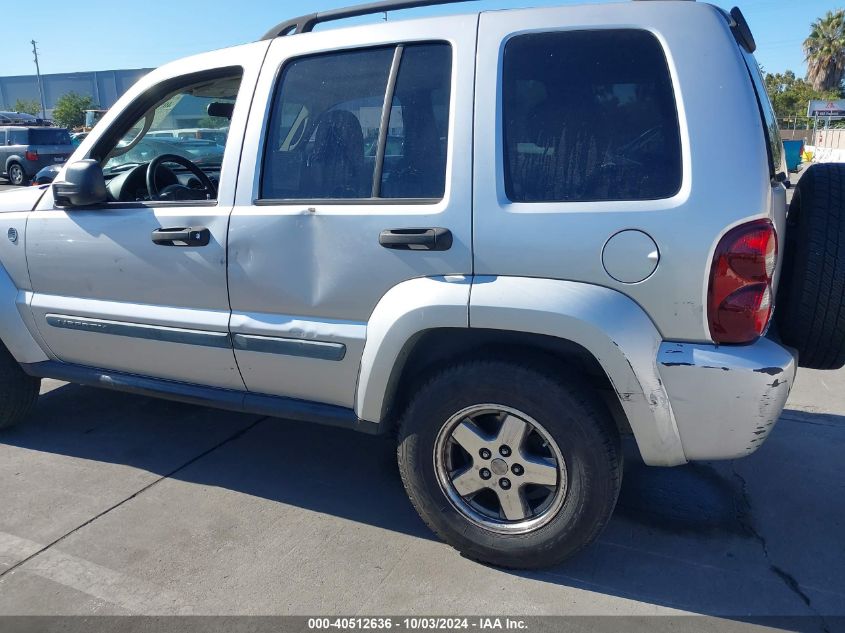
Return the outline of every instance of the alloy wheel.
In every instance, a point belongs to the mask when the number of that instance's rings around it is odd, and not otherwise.
[[[434,452],[435,469],[440,486],[455,508],[477,526],[499,533],[526,533],[543,526],[555,517],[565,498],[567,487],[566,465],[559,447],[547,431],[533,418],[513,408],[495,404],[480,404],[459,411],[446,422],[436,438]]]

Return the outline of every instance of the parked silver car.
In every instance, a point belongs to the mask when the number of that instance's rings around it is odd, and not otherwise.
[[[296,18],[272,28],[260,41],[167,64],[137,81],[85,139],[50,188],[27,188],[0,196],[4,239],[0,245],[0,426],[14,425],[32,408],[43,377],[368,432],[398,434],[398,466],[411,501],[433,531],[471,558],[509,567],[535,567],[560,562],[596,539],[613,512],[622,479],[621,437],[632,434],[644,462],[657,467],[749,455],[764,442],[784,407],[798,365],[835,369],[845,364],[845,168],[815,165],[802,178],[787,216],[782,144],[753,52],[755,43],[741,13],[696,2],[648,2],[483,12],[312,31],[315,24],[375,11],[433,4],[432,0],[404,0]],[[229,120],[223,155],[202,163],[150,135],[199,124],[208,115]]]
[[[63,128],[44,127],[0,126],[0,177],[5,177],[14,185],[24,185],[44,167],[56,163],[63,163],[70,157],[74,150],[68,130]]]

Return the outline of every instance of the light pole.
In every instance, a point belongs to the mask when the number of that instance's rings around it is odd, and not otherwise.
[[[42,113],[42,118],[46,120],[46,108],[43,88],[38,57],[37,44],[34,38],[31,42],[33,48],[34,60],[36,67],[37,80],[40,98],[41,109]]]

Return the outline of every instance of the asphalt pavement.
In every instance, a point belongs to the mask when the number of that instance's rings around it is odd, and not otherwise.
[[[845,409],[816,394],[818,375],[804,371],[787,409],[767,442],[751,457],[730,462],[701,463],[670,469],[645,467],[629,449],[620,501],[612,521],[598,542],[567,564],[537,572],[510,572],[473,563],[432,537],[407,501],[396,469],[393,441],[343,430],[225,412],[47,381],[33,421],[1,435],[0,439],[0,614],[564,614],[593,615],[708,614],[736,620],[759,615],[801,616],[820,631],[831,616],[845,615],[845,549],[842,544],[845,480],[840,458],[845,448]],[[842,394],[845,372],[824,373],[826,387]]]

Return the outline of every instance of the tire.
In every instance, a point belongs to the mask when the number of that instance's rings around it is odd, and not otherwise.
[[[818,369],[838,369],[845,365],[845,164],[816,164],[809,167],[799,181],[790,206],[787,221],[784,262],[776,302],[775,318],[780,336],[785,343],[797,349],[800,366]]]
[[[37,400],[39,393],[41,380],[30,376],[25,373],[6,347],[0,344],[0,429],[7,429],[13,427],[21,422],[29,415]]]
[[[21,186],[25,185],[27,179],[22,167],[17,163],[11,163],[8,167],[7,173],[9,181],[12,185]]]
[[[440,538],[473,560],[507,568],[536,568],[554,565],[571,557],[598,537],[613,512],[621,485],[622,459],[619,434],[609,413],[577,376],[561,372],[557,366],[542,367],[501,360],[468,361],[434,374],[414,395],[400,422],[398,450],[399,469],[408,496],[423,520]],[[544,486],[520,485],[516,482],[542,478],[532,474],[540,461],[546,469],[554,463],[558,484],[543,502],[528,502],[527,510],[537,513],[522,520],[507,520],[501,495],[516,491],[524,501],[528,496],[545,495]],[[470,455],[462,448],[480,437],[473,434],[469,443],[465,435],[466,420],[487,434],[483,435],[494,455],[485,460],[484,448],[452,473],[441,460]],[[527,423],[532,430],[521,446],[513,447],[507,461],[495,454],[507,423],[515,418]],[[470,497],[461,498],[456,485],[464,476],[480,483],[485,466],[491,476],[484,485],[489,486]],[[552,458],[527,458],[529,450],[547,450]],[[506,461],[507,471],[495,468],[494,461]],[[495,424],[504,419],[495,441]],[[504,491],[502,479],[513,480]],[[458,434],[448,432],[457,423]],[[497,412],[485,413],[491,404]],[[514,517],[527,509],[523,504]],[[552,443],[541,444],[545,437]]]

